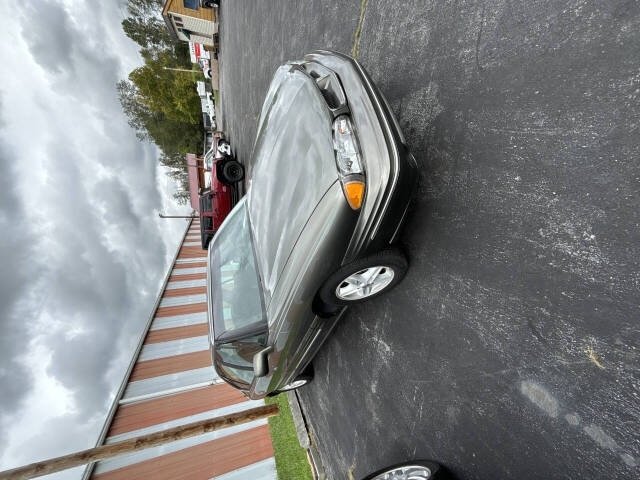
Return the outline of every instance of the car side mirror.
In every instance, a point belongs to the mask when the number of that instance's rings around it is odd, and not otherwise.
[[[254,355],[253,360],[253,368],[255,377],[263,377],[267,374],[269,369],[268,362],[268,355],[273,351],[273,347],[269,346],[261,350]]]

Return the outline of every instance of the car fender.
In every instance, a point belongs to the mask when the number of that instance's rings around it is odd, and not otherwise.
[[[323,334],[317,332],[332,323],[317,317],[313,310],[313,305],[317,292],[328,276],[341,266],[341,262],[352,235],[358,216],[347,204],[339,181],[336,181],[328,190],[314,210],[292,250],[280,277],[267,311],[267,317],[269,325],[269,345],[273,345],[274,351],[269,358],[269,374],[255,381],[253,392],[259,396],[271,392],[286,383],[291,376],[296,374],[308,361],[304,353],[315,350],[309,346],[312,340],[324,339]]]

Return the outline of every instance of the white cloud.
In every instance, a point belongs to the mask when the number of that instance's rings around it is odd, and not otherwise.
[[[139,143],[120,110],[114,83],[141,62],[135,45],[121,33],[122,2],[64,1],[14,1],[1,3],[0,13],[6,20],[0,33],[2,69],[0,73],[0,160],[4,178],[0,180],[0,229],[0,256],[13,275],[0,279],[0,376],[3,386],[0,408],[0,470],[93,445],[154,301],[160,285],[186,225],[183,220],[161,220],[156,213],[188,214],[189,208],[177,205],[171,197],[176,187],[159,166],[157,147]],[[80,469],[56,477],[77,479]]]

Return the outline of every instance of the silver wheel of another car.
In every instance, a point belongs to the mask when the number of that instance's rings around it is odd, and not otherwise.
[[[284,386],[279,390],[283,391],[286,391],[296,389],[305,385],[308,383],[308,379],[298,379]]]
[[[442,471],[439,465],[433,462],[419,460],[388,467],[378,471],[368,476],[364,480],[434,480],[442,478]]]
[[[342,300],[349,301],[364,299],[376,294],[386,288],[392,282],[395,275],[394,269],[389,266],[373,266],[360,271],[353,274],[344,279],[336,288],[336,297]]]
[[[309,383],[313,378],[313,368],[310,364],[303,373],[298,376],[291,382],[283,386],[274,392],[276,394],[296,389],[301,387]]]
[[[395,468],[387,472],[385,472],[373,478],[372,480],[426,480],[431,478],[431,470],[425,467],[419,466],[418,465],[414,466],[408,465],[410,466],[406,466]]]

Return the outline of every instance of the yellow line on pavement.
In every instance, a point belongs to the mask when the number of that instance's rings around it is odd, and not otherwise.
[[[358,53],[359,42],[363,24],[366,8],[368,0],[362,0],[361,9],[357,30],[356,29],[354,40],[354,44],[352,50],[352,56],[357,59]]]

